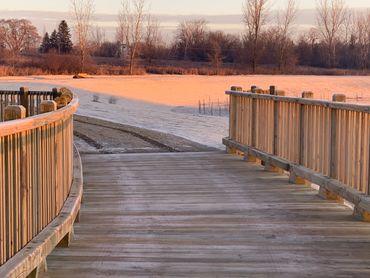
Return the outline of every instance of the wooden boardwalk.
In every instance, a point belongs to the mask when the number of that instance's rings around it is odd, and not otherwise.
[[[289,184],[287,177],[264,171],[261,166],[243,162],[241,158],[220,153],[172,153],[168,154],[83,155],[85,192],[81,215],[81,222],[75,225],[75,239],[69,249],[56,249],[48,259],[49,272],[44,277],[306,277],[370,277],[370,224],[354,220],[351,210],[344,206],[318,198],[315,191],[308,187]]]

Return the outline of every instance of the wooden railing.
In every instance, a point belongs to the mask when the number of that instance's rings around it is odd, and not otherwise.
[[[42,101],[49,100],[53,100],[61,94],[56,88],[51,91],[29,91],[26,87],[21,87],[19,91],[0,91],[0,121],[4,121],[4,117],[5,107],[12,105],[22,105],[26,110],[26,116],[32,116],[40,114],[40,105]]]
[[[324,189],[326,194],[336,199],[343,198],[355,203],[361,202],[361,194],[370,194],[370,180],[369,176],[370,158],[370,106],[366,106],[302,98],[278,96],[272,87],[271,94],[262,94],[250,92],[241,92],[237,86],[235,90],[226,92],[230,97],[230,125],[229,138],[224,138],[224,143],[231,152],[238,150],[244,153],[247,159],[252,160],[256,157],[264,161],[263,163],[289,171],[295,178],[300,176],[309,181],[318,183]],[[311,96],[313,94],[309,93],[302,96]]]
[[[44,104],[41,100],[54,98],[57,92],[53,92],[28,92],[27,101],[23,99],[22,93],[8,92],[0,92],[2,118],[5,105],[26,103],[27,115],[39,114],[35,116],[17,120],[0,123],[0,266],[5,263],[24,247],[58,216],[70,192],[73,176],[73,115],[78,106],[78,100],[75,96],[68,105],[56,111],[56,103],[51,102],[45,103],[55,109],[43,110],[43,112],[53,111],[45,114],[40,114],[40,106]]]

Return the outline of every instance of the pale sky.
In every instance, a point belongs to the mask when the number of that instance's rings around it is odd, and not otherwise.
[[[161,14],[210,14],[236,14],[240,13],[243,0],[149,0],[147,1],[150,5],[150,9],[152,13]],[[29,10],[56,11],[67,12],[70,8],[70,0],[9,0],[1,0],[0,6],[0,10]],[[95,13],[117,13],[121,0],[95,0]],[[350,7],[370,7],[370,0],[347,0],[347,5]],[[299,0],[301,10],[315,7],[316,0]],[[287,1],[285,0],[274,0],[276,9]]]

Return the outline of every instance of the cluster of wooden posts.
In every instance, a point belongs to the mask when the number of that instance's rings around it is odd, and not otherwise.
[[[218,99],[217,101],[213,101],[210,97],[207,102],[205,99],[201,100],[198,101],[198,112],[199,114],[215,116],[221,116],[228,115],[229,111],[229,102],[227,98],[225,102],[223,102]]]
[[[245,91],[240,87],[233,86],[227,93],[230,97],[230,126],[229,137],[224,139],[224,143],[232,153],[237,152],[243,154],[248,161],[261,161],[267,169],[277,171],[289,171],[292,182],[303,183],[311,182],[320,185],[320,195],[326,198],[340,201],[347,200],[355,205],[355,213],[365,219],[370,220],[370,201],[369,197],[370,187],[370,106],[345,103],[346,97],[342,94],[333,94],[333,101],[315,100],[313,92],[303,92],[301,98],[286,97],[284,92],[277,90],[275,86],[271,86],[268,90],[262,90],[253,85],[249,91]]]
[[[25,246],[58,216],[70,192],[73,176],[73,114],[78,106],[78,100],[74,99],[70,92],[61,92],[55,89],[49,92],[32,92],[22,87],[19,92],[5,91],[0,92],[0,112],[1,117],[0,130],[0,266],[4,264]]]

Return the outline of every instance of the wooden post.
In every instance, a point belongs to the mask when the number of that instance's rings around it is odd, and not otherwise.
[[[299,164],[302,165],[304,164],[304,151],[305,145],[304,147],[305,126],[305,105],[301,103],[299,111],[300,116],[299,123]],[[309,182],[308,182],[304,179],[296,175],[296,174],[291,171],[290,174],[289,181],[292,183],[309,185]],[[312,92],[303,92],[302,94],[302,98],[305,98],[310,99],[314,98],[314,93]]]
[[[243,92],[243,88],[239,86],[232,86],[231,89],[231,91]]]
[[[313,99],[314,97],[314,93],[310,91],[306,91],[302,93],[302,98],[304,98]]]
[[[330,177],[336,179],[338,178],[338,173],[337,164],[338,156],[337,154],[338,150],[337,139],[338,133],[337,135],[338,130],[337,129],[338,121],[337,116],[338,110],[332,108],[331,111],[331,130],[330,137],[331,137],[330,141],[331,145],[330,152]],[[346,100],[346,96],[341,94],[337,94],[333,95],[333,101],[338,102],[345,102]]]
[[[21,105],[11,105],[4,108],[4,121],[8,121],[20,119],[26,118],[26,108]]]
[[[29,116],[30,111],[29,110],[29,89],[25,87],[21,87],[20,90],[20,105],[22,105],[26,110],[26,117]]]
[[[73,225],[71,229],[67,234],[66,234],[62,240],[58,243],[57,248],[68,248],[70,245],[73,238],[74,232]]]
[[[337,102],[346,102],[346,95],[342,94],[334,94],[332,98],[332,101]]]
[[[334,108],[331,108],[331,120],[330,143],[330,177],[334,179],[338,179],[338,153],[339,149],[338,142],[338,110]],[[331,192],[324,188],[320,187],[319,195],[325,199],[332,200],[342,203],[343,199],[333,192]],[[342,94],[334,94],[332,100],[335,102],[346,102],[346,96]]]
[[[271,85],[269,89],[270,95],[275,95],[276,89],[277,88],[273,85]]]
[[[45,100],[41,102],[40,107],[40,114],[56,111],[57,109],[57,103],[55,101],[51,100]]]
[[[274,120],[274,124],[273,129],[274,127],[273,134],[273,154],[276,155],[277,155],[278,143],[278,139],[279,133],[278,135],[279,116],[279,103],[282,103],[279,101],[274,100],[274,112],[273,110],[274,117],[273,122]],[[271,94],[273,90],[274,95],[285,96],[285,91],[280,91],[276,90],[275,86],[271,86],[270,89],[270,94]]]
[[[230,106],[230,138],[234,140],[236,139],[236,106],[237,108],[236,101],[236,97],[230,95],[230,102],[229,100]]]
[[[252,122],[251,132],[252,140],[252,147],[256,147],[257,143],[256,141],[257,119],[257,100],[256,98],[252,98],[252,108],[251,106]]]
[[[54,88],[52,89],[52,93],[53,99],[54,99],[60,96],[61,95],[59,89],[58,88]]]

